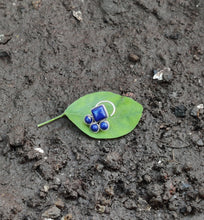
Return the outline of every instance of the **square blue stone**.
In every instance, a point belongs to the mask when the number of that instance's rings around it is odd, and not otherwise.
[[[93,115],[94,119],[96,122],[106,119],[108,116],[107,112],[104,105],[99,105],[101,106],[98,106],[92,109],[91,111]]]

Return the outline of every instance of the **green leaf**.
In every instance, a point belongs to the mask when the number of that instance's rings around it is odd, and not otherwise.
[[[67,108],[63,114],[49,121],[43,123],[37,126],[39,127],[61,117],[65,115],[81,130],[86,134],[93,138],[100,139],[110,139],[119,137],[127,134],[133,130],[136,126],[141,118],[143,109],[142,105],[130,98],[109,92],[95,92],[97,93],[92,93],[84,96],[80,98],[73,103]],[[112,102],[115,106],[116,110],[114,115],[110,116],[113,110],[113,106],[109,103],[102,103],[106,108],[109,114],[107,121],[109,122],[110,126],[109,130],[105,131],[99,131],[97,134],[90,130],[89,126],[84,123],[84,117],[89,114],[91,114],[91,109],[95,107],[97,103],[103,101],[107,101]]]

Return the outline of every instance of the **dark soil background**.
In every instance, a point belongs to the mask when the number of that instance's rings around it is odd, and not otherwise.
[[[199,220],[204,219],[204,159],[204,118],[203,109],[195,107],[204,103],[204,71],[202,66],[204,47],[203,35],[204,21],[203,0],[129,0],[125,1],[119,0],[0,0],[0,183],[0,220],[37,220],[41,219],[88,220],[109,219],[113,220],[154,219],[190,219]],[[137,127],[129,134],[121,138],[112,140],[94,140],[85,135],[65,117],[53,123],[38,129],[36,125],[63,112],[67,106],[85,94],[97,91],[110,91],[133,98],[144,106],[144,113]],[[164,70],[164,80],[153,79],[153,74],[167,67],[171,70]],[[81,11],[81,15],[74,17],[76,11]]]

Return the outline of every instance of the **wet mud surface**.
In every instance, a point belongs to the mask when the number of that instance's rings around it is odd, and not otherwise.
[[[204,16],[202,0],[156,0],[124,0],[78,0],[40,1],[20,0],[6,1],[0,0],[0,6],[0,188],[0,219],[5,220],[13,219],[20,220],[59,219],[91,220],[104,219],[110,220],[157,219],[204,219],[203,209],[204,205],[204,147],[204,117],[202,105],[204,101],[203,40],[203,24]],[[85,94],[98,91],[109,91],[131,97],[143,105],[144,111],[142,118],[138,125],[130,134],[116,140],[94,140],[85,135],[67,119],[63,118],[51,124],[38,129],[37,124],[62,113],[68,105]],[[162,80],[152,78],[159,70],[164,70]]]

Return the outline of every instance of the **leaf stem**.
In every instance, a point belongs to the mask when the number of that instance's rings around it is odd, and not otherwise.
[[[56,117],[42,123],[37,125],[38,128],[52,122],[64,116],[66,114],[64,113]]]

